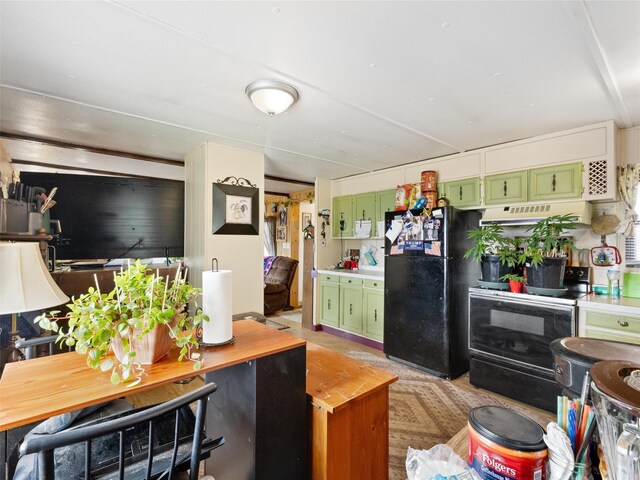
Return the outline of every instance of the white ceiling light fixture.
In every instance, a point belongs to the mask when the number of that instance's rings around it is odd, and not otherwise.
[[[258,80],[250,84],[246,87],[245,92],[254,105],[261,111],[271,116],[273,116],[284,112],[294,103],[298,100],[299,95],[296,89],[289,85],[281,82],[270,80]]]

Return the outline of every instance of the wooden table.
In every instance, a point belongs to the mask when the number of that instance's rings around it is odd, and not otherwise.
[[[228,442],[206,461],[206,471],[218,478],[304,478],[306,474],[305,438],[306,434],[305,369],[306,360],[305,341],[252,320],[241,320],[233,323],[234,345],[202,348],[203,367],[196,373],[191,362],[177,362],[178,351],[174,347],[164,359],[148,367],[142,383],[130,388],[123,384],[114,385],[109,382],[109,374],[87,367],[84,356],[73,352],[8,364],[0,381],[0,432],[59,414],[118,398],[203,373],[206,381],[218,382],[218,391],[211,396],[207,417],[207,430],[214,436],[224,435]]]
[[[311,444],[311,479],[316,480],[366,480],[373,479],[380,480],[388,478],[389,461],[388,386],[399,378],[395,374],[371,366],[311,343],[307,343],[307,395],[309,399],[309,433]]]

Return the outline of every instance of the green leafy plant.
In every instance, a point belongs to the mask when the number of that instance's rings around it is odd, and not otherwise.
[[[477,263],[481,262],[483,257],[489,255],[498,255],[502,263],[506,263],[507,254],[513,249],[513,243],[510,239],[504,238],[502,228],[497,225],[488,225],[467,231],[467,237],[473,241],[473,246],[464,253],[464,258],[470,258]]]
[[[566,257],[569,249],[573,248],[573,237],[566,236],[566,232],[576,228],[575,222],[572,221],[569,213],[565,215],[555,215],[541,220],[527,229],[530,235],[527,241],[523,252],[524,256],[531,258],[531,262],[534,267],[540,265],[545,257],[555,258]]]
[[[78,353],[87,354],[87,366],[111,372],[111,383],[132,382],[130,386],[138,384],[144,371],[143,366],[136,359],[136,352],[132,345],[134,340],[139,340],[159,325],[167,325],[170,336],[180,349],[179,360],[187,359],[193,361],[196,370],[202,366],[196,350],[199,346],[195,333],[196,327],[209,318],[197,309],[196,299],[202,291],[185,282],[179,267],[173,281],[156,275],[138,260],[134,265],[114,276],[115,288],[110,292],[102,294],[98,286],[89,288],[87,292],[67,305],[69,313],[59,317],[60,311],[52,311],[34,319],[41,327],[58,333],[57,342],[74,347]],[[123,355],[120,361],[108,354],[113,342],[118,340],[122,342]],[[188,314],[189,308],[197,312],[193,315]]]
[[[510,280],[516,282],[523,282],[525,281],[525,277],[516,273],[508,273],[499,278],[505,282]]]

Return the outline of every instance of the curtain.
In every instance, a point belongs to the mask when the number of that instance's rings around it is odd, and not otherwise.
[[[276,256],[276,242],[275,238],[276,224],[276,217],[264,217],[264,246],[268,256]]]
[[[617,168],[618,180],[618,191],[622,200],[625,205],[624,217],[617,232],[622,234],[628,237],[633,235],[633,228],[634,222],[638,219],[634,208],[635,206],[634,190],[640,181],[640,164],[628,164],[628,165]]]

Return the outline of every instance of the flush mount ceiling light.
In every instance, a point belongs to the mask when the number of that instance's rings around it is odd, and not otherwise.
[[[298,98],[298,93],[296,89],[287,84],[281,82],[270,80],[258,80],[250,84],[246,87],[245,92],[254,105],[261,111],[271,116],[285,112]]]

